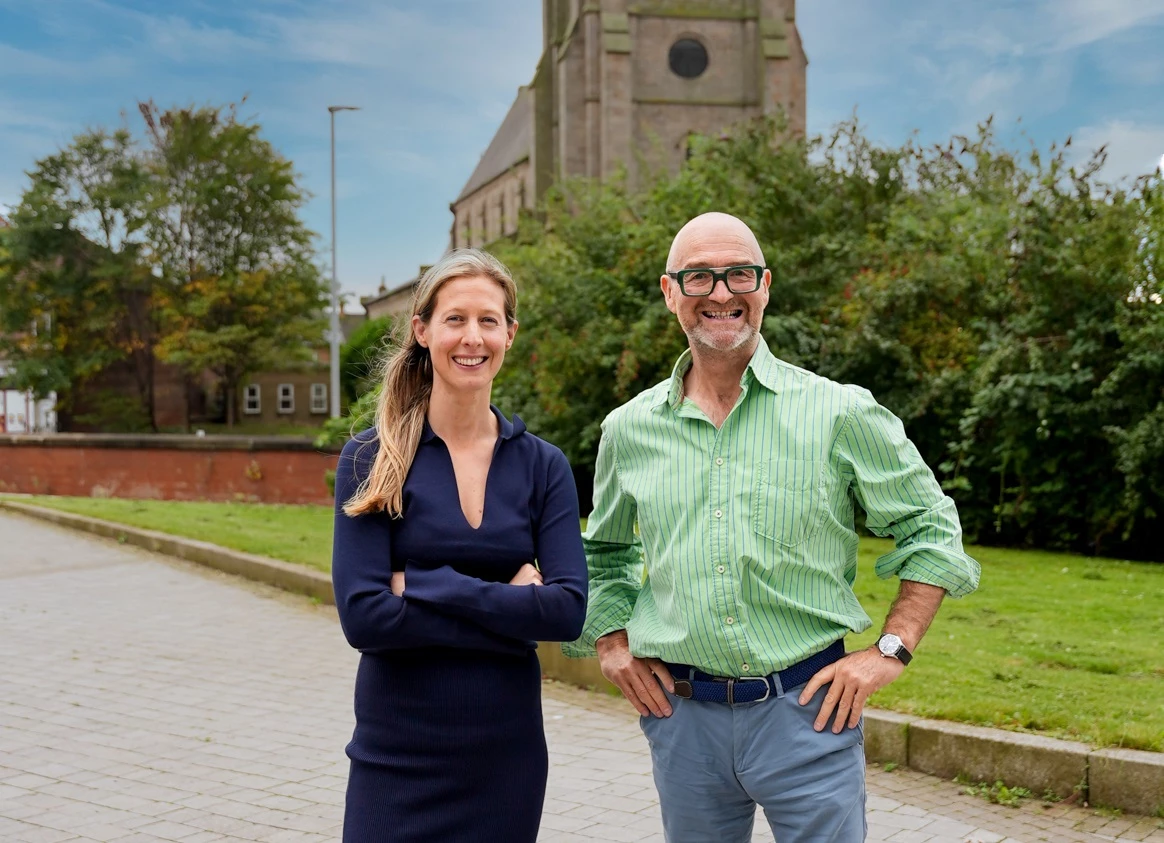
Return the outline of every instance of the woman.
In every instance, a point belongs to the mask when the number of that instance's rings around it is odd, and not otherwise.
[[[527,432],[516,415],[511,423],[490,402],[491,386],[516,333],[516,287],[505,267],[487,253],[459,249],[426,271],[415,292],[408,336],[387,364],[374,426],[346,444],[337,467],[333,581],[341,623],[349,643],[362,652],[355,688],[356,728],[347,752],[351,761],[343,839],[352,843],[436,841],[535,841],[539,827],[548,767],[540,698],[541,674],[534,641],[575,639],[581,632],[586,606],[586,568],[580,538],[577,495],[568,463],[560,450]]]

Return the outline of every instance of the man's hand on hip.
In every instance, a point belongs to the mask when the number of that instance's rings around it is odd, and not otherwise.
[[[905,666],[895,658],[884,657],[876,649],[865,649],[850,654],[817,672],[805,686],[799,698],[800,705],[806,705],[821,686],[831,683],[813,727],[818,732],[825,728],[832,713],[836,710],[836,718],[832,729],[833,733],[839,733],[847,726],[852,729],[859,721],[868,697],[900,676]]]
[[[666,717],[671,715],[672,709],[663,689],[674,692],[674,681],[662,660],[651,658],[638,658],[631,654],[626,630],[617,630],[598,639],[596,645],[601,671],[605,677],[619,688],[626,698],[642,716]]]

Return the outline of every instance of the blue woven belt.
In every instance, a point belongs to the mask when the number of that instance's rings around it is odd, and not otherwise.
[[[790,689],[806,683],[816,672],[837,661],[845,655],[843,640],[837,640],[826,648],[778,672],[765,677],[743,678],[727,678],[712,676],[687,665],[665,663],[675,679],[675,694],[680,697],[697,701],[738,704],[762,701],[772,696],[777,697]]]

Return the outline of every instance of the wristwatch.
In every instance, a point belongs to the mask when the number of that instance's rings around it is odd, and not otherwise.
[[[877,647],[883,657],[897,658],[903,665],[908,665],[912,659],[912,655],[906,647],[904,646],[900,637],[892,633],[883,633],[877,641]]]

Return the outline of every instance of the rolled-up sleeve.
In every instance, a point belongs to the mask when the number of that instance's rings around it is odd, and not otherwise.
[[[944,494],[938,482],[907,435],[900,420],[876,402],[867,390],[850,386],[852,401],[834,447],[834,456],[843,470],[851,475],[856,496],[867,513],[866,527],[877,536],[894,538],[896,549],[877,560],[875,570],[880,578],[894,577],[942,587],[952,597],[964,596],[979,587],[980,565],[963,551],[961,527],[954,501]]]

